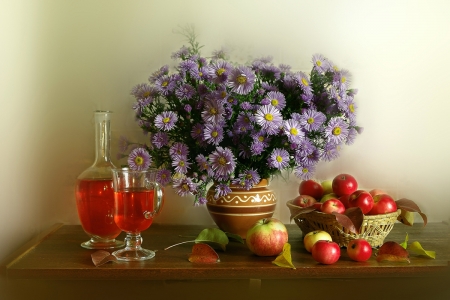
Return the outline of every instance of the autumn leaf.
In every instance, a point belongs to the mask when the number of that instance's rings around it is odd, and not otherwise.
[[[208,264],[220,262],[220,260],[218,254],[216,253],[212,247],[207,244],[202,243],[198,243],[193,246],[192,251],[192,252],[189,256],[188,260],[193,263],[204,263]]]
[[[396,201],[397,207],[403,211],[412,212],[417,212],[422,218],[424,222],[424,227],[427,223],[427,216],[423,213],[421,211],[417,204],[413,201],[409,199],[403,198]],[[399,221],[403,223],[404,220],[405,220],[403,216],[401,214],[398,218]],[[408,225],[409,224],[405,223],[404,224]],[[409,222],[408,220],[405,221]]]
[[[203,230],[202,230],[195,240],[191,240],[178,243],[165,248],[164,250],[167,250],[173,247],[181,244],[194,242],[197,243],[209,243],[218,244],[222,249],[224,252],[226,249],[226,245],[228,244],[229,240],[226,234],[222,230],[215,228],[208,228]]]
[[[411,250],[417,254],[420,255],[435,259],[436,257],[435,251],[428,251],[423,249],[421,245],[418,241],[415,241],[408,246],[408,249]]]
[[[285,243],[283,247],[282,253],[273,261],[271,262],[274,264],[281,267],[288,268],[296,269],[292,262],[291,255],[291,246],[289,243]]]
[[[383,243],[383,244],[379,249],[378,251],[376,260],[379,262],[383,261],[402,262],[410,262],[409,258],[409,254],[407,250],[402,247],[401,245],[396,242],[392,241],[390,241]]]
[[[344,214],[341,214],[334,212],[333,213],[335,216],[338,223],[345,228],[351,232],[357,234],[359,233],[364,217],[363,213],[359,207],[354,207],[346,210]]]
[[[232,233],[226,232],[225,233],[229,239],[231,239],[243,244],[245,243],[243,239],[240,235]]]
[[[215,228],[208,228],[203,230],[202,230],[195,240],[196,243],[206,243],[204,242],[214,243],[218,244],[222,249],[224,251],[226,250],[226,246],[229,242],[229,240],[226,234],[222,230]]]
[[[299,217],[303,214],[309,213],[316,210],[313,206],[308,206],[310,207],[301,207],[291,208],[291,212],[290,221]]]
[[[407,249],[407,243],[409,239],[409,238],[408,234],[406,234],[405,241],[399,244],[405,249]]]
[[[411,226],[414,224],[414,218],[415,220],[414,213],[414,212],[407,211],[405,210],[401,210],[401,212],[398,218],[396,219],[402,223],[406,225]]]

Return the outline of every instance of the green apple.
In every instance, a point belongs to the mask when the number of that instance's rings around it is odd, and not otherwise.
[[[332,186],[332,180],[324,180],[326,181],[322,181],[321,184],[323,188],[324,192],[323,194],[325,195],[328,194],[333,193]]]
[[[332,193],[327,193],[329,194],[325,194],[320,200],[321,203],[323,203],[328,200],[333,198],[338,199],[338,196],[336,194]]]

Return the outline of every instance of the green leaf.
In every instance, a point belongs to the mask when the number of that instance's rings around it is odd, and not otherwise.
[[[405,241],[401,243],[400,242],[400,246],[401,246],[405,249],[407,249],[407,243],[409,239],[408,234],[407,232],[405,239]]]
[[[296,269],[292,262],[291,253],[291,246],[289,243],[285,243],[283,247],[283,251],[282,252],[272,263],[280,267]]]
[[[230,242],[226,234],[222,230],[215,228],[208,228],[203,230],[202,230],[195,240],[195,243],[202,243],[209,242],[219,244],[223,251],[227,250],[226,249],[226,245]]]
[[[243,244],[245,243],[242,237],[239,235],[227,232],[226,233],[227,237],[230,239],[232,239],[238,242]]]
[[[408,246],[408,249],[411,250],[417,254],[431,258],[435,259],[436,257],[435,251],[428,251],[423,249],[421,245],[418,241],[415,241]]]
[[[401,214],[399,215],[397,219],[402,223],[406,225],[411,226],[414,224],[414,213],[409,211],[403,210],[401,210]]]

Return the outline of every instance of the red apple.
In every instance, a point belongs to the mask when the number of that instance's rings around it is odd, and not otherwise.
[[[373,198],[370,194],[369,192],[362,190],[357,190],[350,195],[349,199],[349,203],[350,207],[359,207],[361,210],[363,214],[367,214],[372,208],[374,204],[374,202]]]
[[[369,215],[385,214],[395,212],[397,211],[397,206],[395,200],[390,196],[386,194],[378,194],[373,197],[373,199],[374,203],[372,209],[368,212],[368,216]]]
[[[368,241],[362,238],[358,239],[355,239],[350,241],[347,246],[347,253],[350,258],[351,259],[355,261],[361,262],[366,261],[371,257],[372,252],[372,248]]]
[[[376,188],[369,191],[369,192],[372,196],[373,197],[379,194],[385,194],[387,193],[383,190]]]
[[[356,180],[352,175],[346,174],[339,174],[333,179],[332,184],[333,193],[334,193],[339,196],[346,195],[350,194],[357,190],[358,185]]]
[[[307,195],[299,195],[294,199],[292,203],[295,205],[302,207],[307,207],[311,206],[315,203],[317,202],[315,198],[311,196]]]
[[[322,202],[321,204],[321,202],[317,202],[313,204],[314,209],[317,211],[321,211]]]
[[[326,200],[321,206],[321,210],[323,213],[327,213],[331,214],[333,212],[341,213],[341,214],[345,212],[345,208],[346,209],[344,205],[340,200],[336,199],[328,199],[330,200]]]
[[[324,191],[322,186],[321,183],[311,179],[307,180],[304,180],[300,183],[299,188],[299,194],[302,195],[308,195],[313,197],[316,199],[320,199],[323,195]]]
[[[322,264],[333,264],[339,260],[340,254],[340,249],[339,245],[335,242],[333,242],[325,240],[319,240],[313,246],[311,251],[313,259]]]
[[[284,245],[288,242],[288,234],[287,230],[285,226],[282,222],[277,219],[273,218],[264,218],[259,220],[247,231],[246,238],[246,243],[251,252],[259,256],[273,256],[277,255],[281,253]]]
[[[328,232],[321,230],[316,230],[310,232],[305,235],[303,241],[305,248],[310,253],[313,246],[317,241],[321,240],[325,240],[332,241],[332,237],[331,236]]]
[[[349,204],[349,199],[350,195],[343,195],[338,198],[344,205],[346,209],[350,207]]]

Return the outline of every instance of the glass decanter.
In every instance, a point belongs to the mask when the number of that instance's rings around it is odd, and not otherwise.
[[[116,249],[124,246],[123,242],[115,239],[121,232],[114,220],[114,193],[112,175],[112,169],[115,167],[110,158],[110,146],[111,132],[110,125],[111,111],[94,111],[95,125],[95,160],[93,164],[79,175],[77,179],[76,190],[76,201],[79,219],[83,229],[91,239],[82,243],[81,246],[88,249]]]

